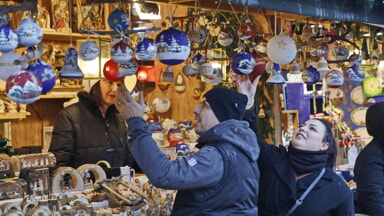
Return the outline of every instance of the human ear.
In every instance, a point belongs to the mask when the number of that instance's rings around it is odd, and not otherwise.
[[[329,146],[329,145],[328,141],[327,143],[325,143],[321,146],[320,150],[327,150]]]

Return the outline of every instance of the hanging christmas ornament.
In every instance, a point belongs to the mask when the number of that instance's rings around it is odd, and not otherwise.
[[[0,52],[8,52],[12,51],[17,48],[19,41],[18,41],[19,39],[17,33],[10,28],[8,24],[5,24],[0,27]]]
[[[288,82],[302,83],[300,82],[302,82],[300,66],[296,61],[293,61],[290,68],[290,72],[287,74],[287,78]]]
[[[326,57],[328,55],[329,49],[326,43],[323,43],[315,45],[312,47],[311,53],[310,51],[311,56]]]
[[[176,65],[181,63],[185,61],[189,55],[191,50],[191,45],[189,40],[185,33],[170,27],[170,28],[159,33],[156,37],[157,56],[158,60],[164,64],[169,65]]]
[[[128,14],[124,11],[119,9],[117,3],[115,9],[109,14],[108,19],[108,24],[110,28],[114,30],[120,34],[124,34],[123,33],[127,28],[129,26],[130,22]]]
[[[231,45],[234,39],[234,37],[232,33],[224,26],[223,30],[219,33],[218,38],[218,42],[220,45],[225,47]]]
[[[16,64],[16,63],[21,57],[20,55],[12,52],[7,52],[0,56],[0,79],[3,79],[1,80],[6,81],[10,75],[11,75],[16,72],[21,70],[22,69],[22,65],[20,64]]]
[[[266,54],[268,41],[266,39],[262,39],[258,41],[256,47],[256,51],[260,54]]]
[[[9,76],[6,83],[6,93],[9,98],[13,101],[20,104],[29,104],[34,102],[39,99],[39,97],[42,91],[42,87],[40,79],[33,73],[25,70],[20,71],[16,72]]]
[[[272,63],[271,66],[271,70],[269,78],[266,81],[267,84],[282,84],[286,83],[285,79],[284,78],[281,74],[281,68],[280,64],[274,63]]]
[[[297,52],[296,45],[293,39],[287,35],[280,33],[280,34],[273,37],[268,41],[267,46],[267,54],[270,59],[275,63],[282,64],[287,64],[291,62],[295,57]]]
[[[194,18],[192,18],[191,23],[191,29],[188,33],[188,37],[191,43],[203,43],[205,41],[206,35],[205,31],[204,30],[200,28],[196,28],[194,20]]]
[[[149,61],[153,59],[156,55],[156,51],[157,49],[155,45],[152,41],[145,37],[145,38],[138,43],[136,47],[136,55],[137,59],[144,61]]]
[[[85,77],[84,76],[84,74],[81,70],[78,64],[78,53],[74,48],[70,47],[71,48],[68,48],[65,54],[65,63],[63,67],[59,73],[59,77],[62,78],[76,78],[76,79]]]
[[[337,60],[344,61],[342,60],[347,60],[349,55],[349,49],[343,46],[340,46],[338,45],[334,47],[334,53],[337,59]]]
[[[266,66],[266,62],[263,57],[257,54],[251,54],[253,57],[255,61],[255,66],[253,70],[249,75],[251,77],[256,77],[263,74],[265,71]]]
[[[29,17],[22,19],[18,28],[17,31],[16,30],[19,40],[19,44],[26,46],[33,46],[39,44],[42,40],[43,36],[43,32],[41,28],[36,22],[35,20]]]
[[[255,29],[253,24],[251,24],[249,20],[248,21],[240,25],[240,27],[238,31],[239,38],[244,41],[251,40],[254,38],[255,34]]]
[[[123,64],[126,63],[131,60],[133,56],[133,52],[131,48],[128,44],[123,41],[125,40],[120,40],[119,42],[114,45],[111,49],[111,59],[115,61],[117,63]]]
[[[302,37],[307,38],[309,38],[313,36],[312,31],[312,29],[308,23],[305,25],[304,26],[302,32]]]
[[[320,74],[318,70],[314,67],[311,65],[305,69],[302,74],[302,78],[305,84],[311,85],[317,83],[320,79]]]
[[[51,90],[54,87],[56,83],[56,74],[52,67],[42,60],[38,59],[36,62],[30,65],[25,69],[33,73],[40,79],[42,87],[42,92],[40,93],[44,94]]]
[[[251,73],[254,69],[256,64],[255,60],[252,55],[247,52],[241,52],[236,54],[235,54],[232,59],[232,68],[235,73],[243,75],[247,75]]]
[[[223,73],[221,68],[219,67],[214,67],[213,65],[213,69],[211,74],[209,75],[211,76],[204,76],[205,78],[205,82],[208,84],[212,85],[216,85],[222,82],[223,77]]]
[[[116,82],[124,80],[124,77],[119,77],[119,65],[114,60],[110,59],[105,63],[103,67],[103,71],[104,77],[110,81],[115,82]]]
[[[193,69],[198,70],[199,70],[199,66],[205,62],[205,60],[203,56],[204,55],[202,55],[199,53],[195,54],[192,58],[192,63],[191,65]]]
[[[95,59],[99,56],[100,52],[100,50],[98,46],[94,41],[91,41],[88,39],[80,45],[78,53],[79,53],[79,58],[85,61],[91,61]]]
[[[319,61],[318,62],[317,69],[320,73],[320,79],[323,79],[328,72],[329,70],[328,63],[325,59],[324,57],[321,57]]]
[[[338,88],[342,86],[344,82],[344,77],[342,72],[334,69],[332,69],[327,73],[325,77],[325,81],[328,87],[333,88]]]
[[[350,67],[348,67],[346,71],[347,77],[349,81],[357,83],[361,83],[363,80],[365,76],[365,70],[363,68],[356,64],[355,64]]]
[[[263,101],[264,100],[260,99],[258,117],[261,118],[265,118],[266,116],[265,112],[263,108]]]
[[[186,82],[184,76],[180,73],[179,72],[176,76],[175,87],[175,91],[179,93],[183,93],[186,89]]]
[[[185,76],[191,76],[195,75],[199,73],[199,70],[194,69],[191,65],[190,62],[188,62],[183,66],[182,71]]]
[[[139,67],[137,61],[135,59],[131,59],[131,60],[123,64],[119,64],[118,74],[118,78],[124,78],[125,76],[129,76],[135,74],[137,71]]]

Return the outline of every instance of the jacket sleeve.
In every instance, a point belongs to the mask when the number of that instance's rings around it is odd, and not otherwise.
[[[262,172],[272,165],[274,158],[274,157],[278,155],[279,147],[278,149],[275,145],[269,144],[263,139],[259,136],[259,132],[257,123],[257,119],[258,107],[256,103],[255,102],[254,106],[246,111],[244,116],[244,120],[248,122],[250,126],[250,127],[254,132],[256,134],[257,140],[258,145],[259,143],[260,150],[260,154],[258,160],[258,161],[260,172]]]
[[[58,115],[55,122],[53,129],[51,141],[49,149],[49,152],[51,152],[55,155],[56,159],[56,167],[65,166],[72,166],[71,162],[73,157],[75,145],[74,136],[74,128],[70,117],[67,111],[64,108]]]
[[[357,158],[354,172],[357,185],[358,206],[361,206],[370,215],[384,215],[384,174],[383,170],[384,164],[382,158],[382,151],[376,148],[368,148],[376,144],[374,143],[369,143],[367,147],[361,152]]]
[[[220,181],[223,175],[223,163],[222,156],[215,147],[205,147],[196,152],[195,154],[174,160],[168,160],[168,159],[158,146],[156,142],[152,139],[152,135],[148,127],[143,119],[138,117],[134,117],[127,120],[128,125],[128,134],[129,138],[128,143],[130,149],[137,163],[153,185],[157,187],[168,189],[180,190],[209,187]]]

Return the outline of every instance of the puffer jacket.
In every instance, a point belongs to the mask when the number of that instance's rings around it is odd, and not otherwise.
[[[80,101],[65,108],[59,112],[55,121],[49,151],[55,155],[57,167],[62,166],[69,166],[76,168],[83,164],[88,163],[96,164],[99,161],[104,160],[110,163],[111,167],[120,167],[126,165],[133,166],[133,159],[127,147],[126,124],[120,117],[114,105],[109,107],[104,119],[97,105],[90,103],[88,99],[88,94],[86,91],[77,93]]]
[[[356,160],[354,170],[354,176],[357,187],[356,192],[356,213],[362,213],[374,216],[384,215],[384,135],[383,131],[384,127],[384,103],[377,103],[368,108],[366,115],[366,125],[368,134],[372,136],[373,138],[359,154]]]
[[[151,132],[143,119],[138,117],[134,117],[127,120],[130,139],[128,143],[136,161],[153,185],[157,187],[168,189],[178,190],[174,203],[172,215],[186,215],[190,216],[197,215],[257,215],[257,200],[259,173],[257,162],[259,151],[255,135],[249,127],[248,123],[244,121],[230,120],[224,121],[210,129],[199,137],[197,147],[201,149],[194,154],[177,159],[169,161],[159,148],[151,136]]]

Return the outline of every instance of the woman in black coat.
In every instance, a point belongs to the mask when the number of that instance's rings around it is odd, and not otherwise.
[[[260,155],[258,161],[260,171],[259,200],[259,216],[275,216],[286,215],[309,186],[319,175],[320,179],[302,202],[290,215],[311,216],[319,215],[350,216],[354,215],[354,209],[353,196],[352,192],[342,178],[337,175],[334,171],[337,150],[336,143],[331,130],[331,125],[326,121],[322,119],[310,119],[303,125],[296,129],[291,142],[287,148],[281,145],[279,147],[268,144],[258,136],[258,142],[260,146]],[[253,103],[259,76],[251,83],[247,75],[237,75],[236,79],[238,90],[248,96],[248,109],[246,118],[257,135],[256,116],[256,107]],[[322,170],[325,172],[321,176]]]
[[[126,165],[132,167],[134,162],[129,150],[126,146],[127,138],[125,121],[121,118],[113,103],[116,96],[116,92],[117,84],[107,80],[100,80],[93,85],[89,92],[83,91],[78,93],[79,101],[67,107],[60,111],[55,121],[49,151],[55,155],[58,168],[59,166],[70,166],[77,169],[80,165],[88,163],[94,164],[102,160],[108,162],[111,167],[120,167]]]
[[[384,215],[384,131],[383,133],[384,125],[384,102],[380,102],[369,107],[366,114],[366,125],[368,134],[372,136],[373,138],[359,154],[356,160],[354,170],[354,174],[357,187],[356,192],[356,212],[367,214],[373,216],[380,216]]]

